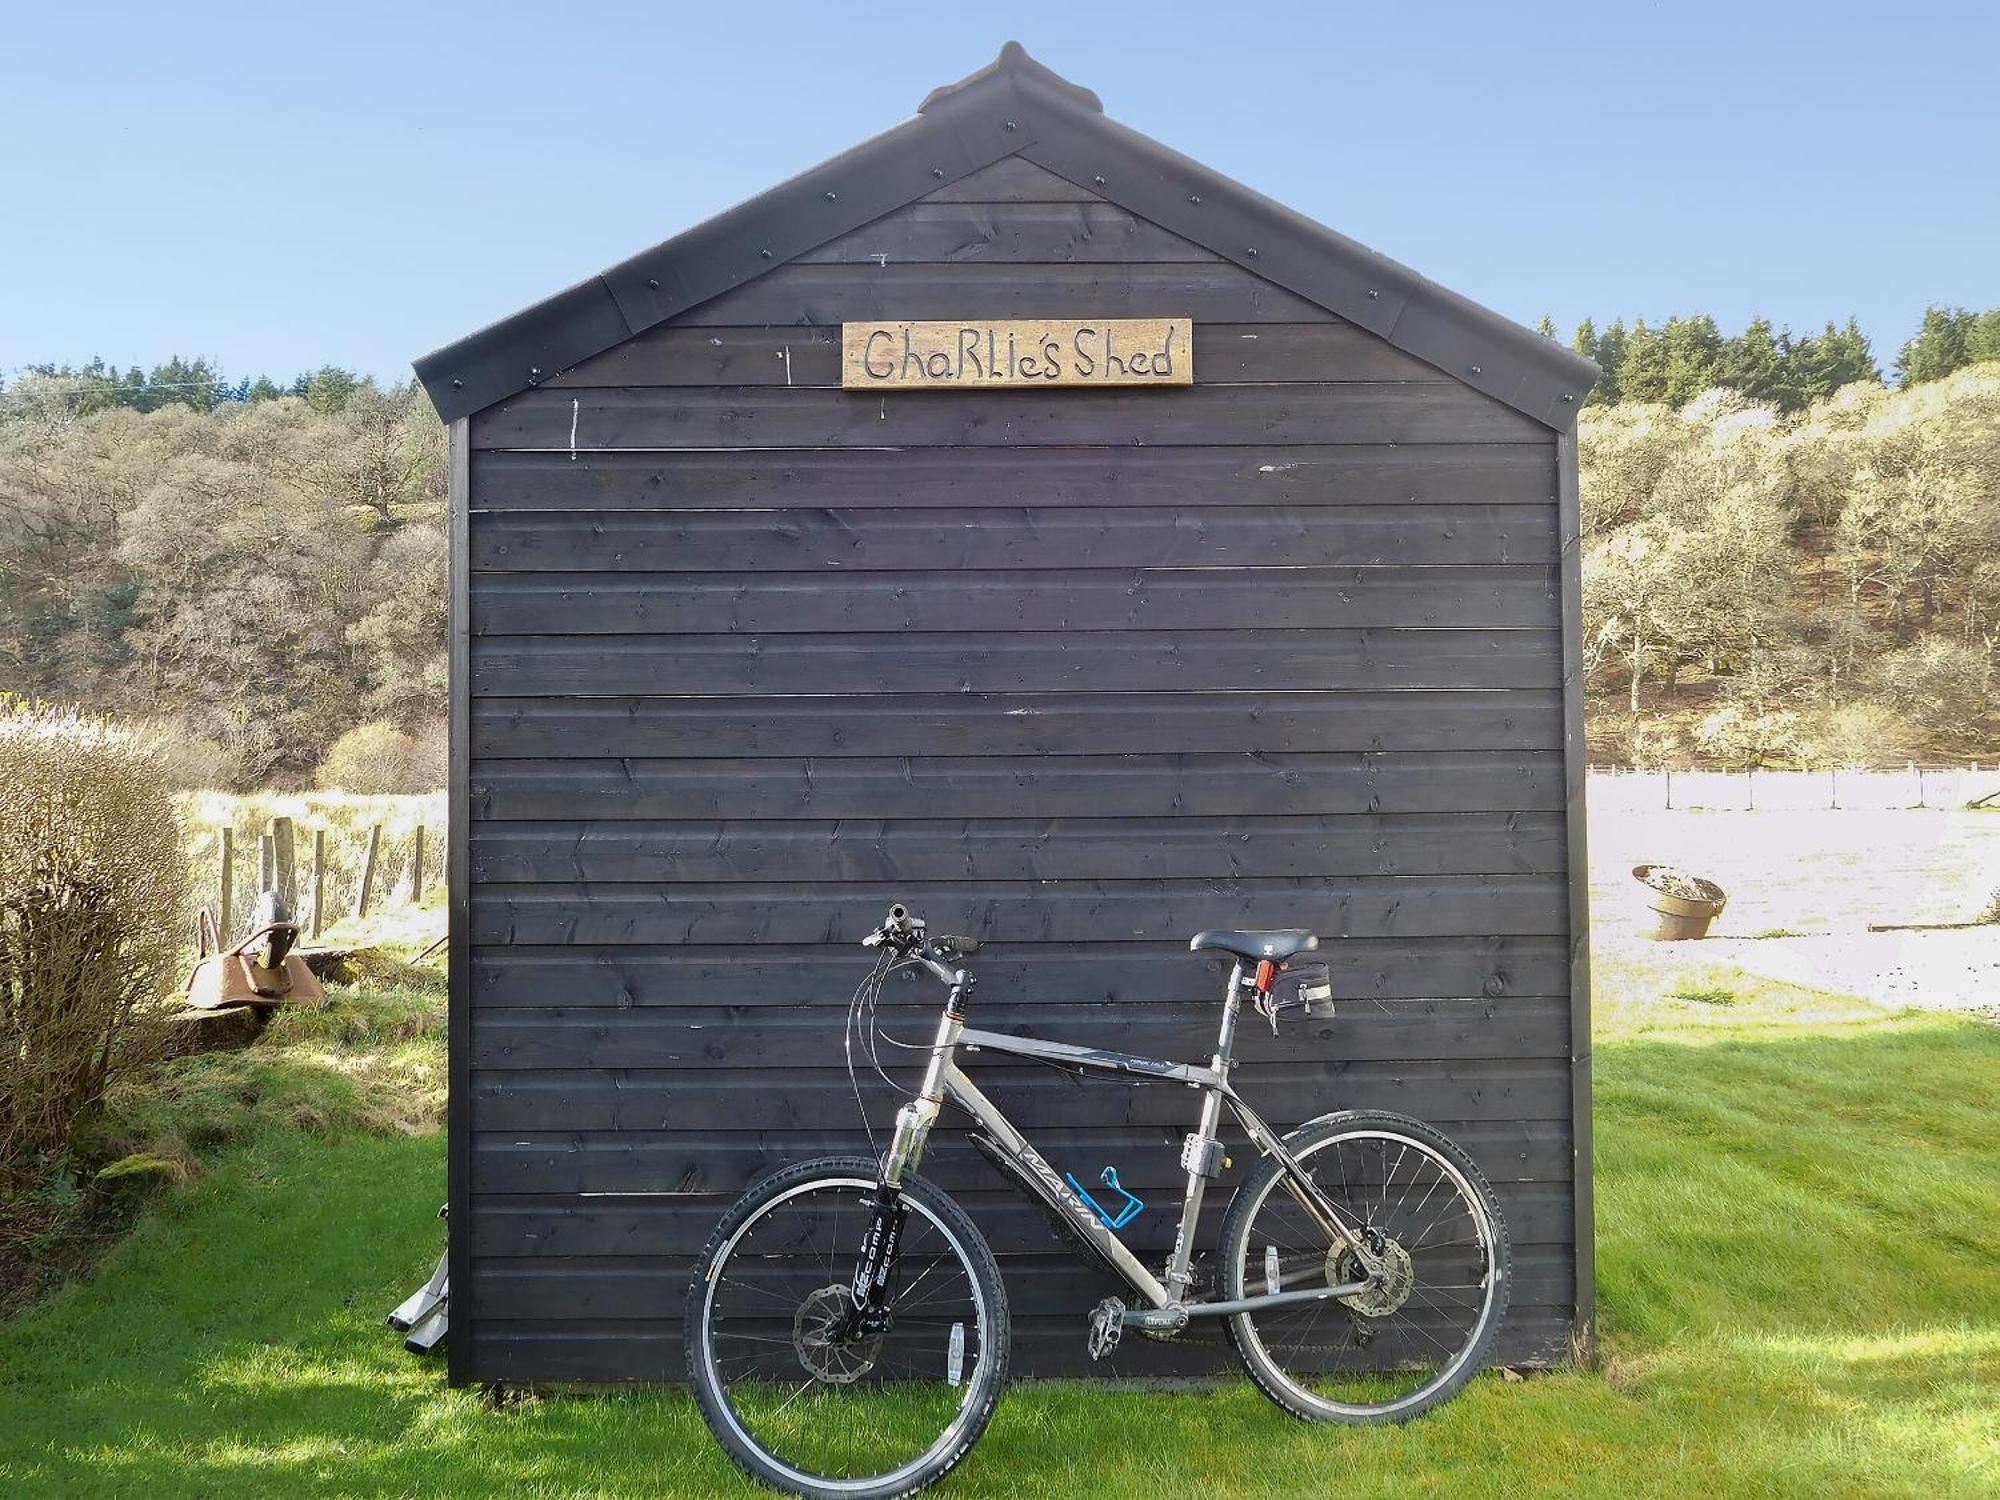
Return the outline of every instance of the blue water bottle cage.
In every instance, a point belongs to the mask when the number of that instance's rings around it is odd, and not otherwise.
[[[1101,1174],[1101,1181],[1125,1200],[1114,1213],[1103,1206],[1083,1187],[1071,1173],[1065,1173],[1065,1178],[1081,1199],[1098,1217],[1107,1228],[1118,1230],[1129,1224],[1144,1208],[1143,1202],[1119,1184],[1115,1166],[1105,1166]]]

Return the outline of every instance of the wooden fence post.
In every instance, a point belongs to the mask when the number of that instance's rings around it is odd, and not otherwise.
[[[269,887],[276,890],[288,911],[297,912],[298,890],[294,852],[294,832],[292,819],[281,816],[270,820],[268,833],[273,845],[274,857],[273,879]]]
[[[413,850],[409,894],[410,901],[413,905],[420,903],[423,886],[424,842],[424,826],[418,823],[414,832]]]
[[[316,828],[313,836],[314,858],[311,894],[310,936],[317,940],[323,929],[326,876],[326,853],[327,837],[325,828]]]
[[[273,838],[268,833],[259,838],[259,894],[274,889],[275,875],[275,847]]]
[[[217,929],[218,941],[226,944],[232,932],[233,878],[233,829],[225,824],[219,831],[218,844]]]
[[[355,915],[359,917],[365,917],[369,905],[380,845],[382,829],[379,823],[370,828],[360,879]]]

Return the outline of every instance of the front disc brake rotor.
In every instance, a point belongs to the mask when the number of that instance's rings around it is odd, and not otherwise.
[[[1341,1245],[1329,1253],[1327,1274],[1331,1286],[1361,1281],[1369,1282],[1362,1290],[1335,1300],[1363,1317],[1377,1319],[1387,1317],[1401,1308],[1408,1299],[1414,1287],[1414,1266],[1409,1252],[1395,1239],[1383,1241],[1376,1253],[1380,1266],[1379,1274],[1372,1276],[1351,1248]]]
[[[862,1377],[873,1368],[883,1340],[883,1334],[844,1333],[852,1324],[855,1304],[849,1287],[836,1284],[813,1291],[800,1305],[794,1317],[793,1342],[802,1366],[817,1378],[835,1384],[848,1384]]]

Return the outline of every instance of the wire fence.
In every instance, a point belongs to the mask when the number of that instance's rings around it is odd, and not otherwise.
[[[2000,808],[2000,765],[1984,769],[1979,765],[1927,768],[1911,764],[1901,769],[1751,770],[1638,770],[1590,767],[1587,792],[1593,811],[1878,811],[1916,809],[1942,810],[1992,805]]]

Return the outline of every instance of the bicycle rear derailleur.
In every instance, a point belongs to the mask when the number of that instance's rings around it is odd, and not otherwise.
[[[1110,1297],[1099,1303],[1090,1314],[1087,1338],[1087,1350],[1092,1361],[1102,1360],[1114,1352],[1122,1336],[1125,1305],[1119,1298]]]

